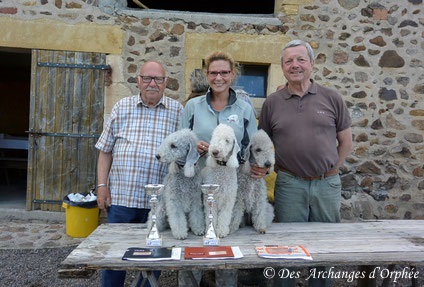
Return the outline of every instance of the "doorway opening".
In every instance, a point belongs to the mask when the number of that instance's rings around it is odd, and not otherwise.
[[[27,49],[4,48],[0,48],[0,61],[1,65],[0,74],[0,88],[2,95],[0,98],[0,208],[12,208],[25,209],[26,205],[27,173],[28,149],[28,135],[26,132],[29,128],[30,98],[31,64],[31,50]]]

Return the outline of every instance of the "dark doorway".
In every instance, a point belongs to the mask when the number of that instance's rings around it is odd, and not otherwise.
[[[27,132],[29,125],[31,58],[31,50],[23,49],[16,49],[0,48],[0,89],[1,93],[0,102],[0,207],[25,209],[27,180],[28,140],[28,136]]]

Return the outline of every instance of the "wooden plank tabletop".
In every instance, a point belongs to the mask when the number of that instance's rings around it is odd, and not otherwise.
[[[88,276],[91,271],[102,269],[125,270],[177,270],[222,269],[226,268],[235,269],[263,268],[268,266],[281,267],[356,265],[382,265],[391,264],[414,265],[424,265],[424,220],[380,220],[372,221],[341,223],[274,223],[266,234],[259,234],[250,227],[242,228],[235,233],[220,240],[220,245],[239,246],[244,256],[240,259],[220,260],[192,260],[145,262],[133,262],[120,260],[128,247],[144,247],[147,231],[144,224],[102,224],[74,250],[69,255],[61,264],[59,272],[60,277],[81,277]],[[269,259],[259,258],[254,250],[255,246],[264,244],[303,245],[310,251],[314,261],[301,260]],[[175,247],[202,246],[202,237],[191,234],[184,240],[175,240],[169,230],[161,233],[164,247],[177,246]]]

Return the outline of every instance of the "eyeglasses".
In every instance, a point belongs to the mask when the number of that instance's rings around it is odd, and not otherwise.
[[[229,76],[231,72],[231,71],[226,70],[228,71],[208,71],[208,75],[213,78],[215,78],[219,75],[221,75],[222,78],[225,78]]]
[[[154,80],[156,84],[163,84],[165,81],[166,77],[157,76],[159,77],[145,76],[139,75],[140,79],[141,77],[142,82],[148,84],[153,80]]]

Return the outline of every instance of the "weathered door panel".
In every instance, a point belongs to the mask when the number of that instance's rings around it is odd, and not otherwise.
[[[88,192],[95,184],[97,156],[97,152],[94,145],[103,127],[104,92],[106,67],[105,62],[105,55],[94,53],[86,53],[63,51],[34,50],[32,56],[31,101],[30,106],[30,124],[27,205],[28,210],[38,209],[60,211],[63,197],[71,192]]]

